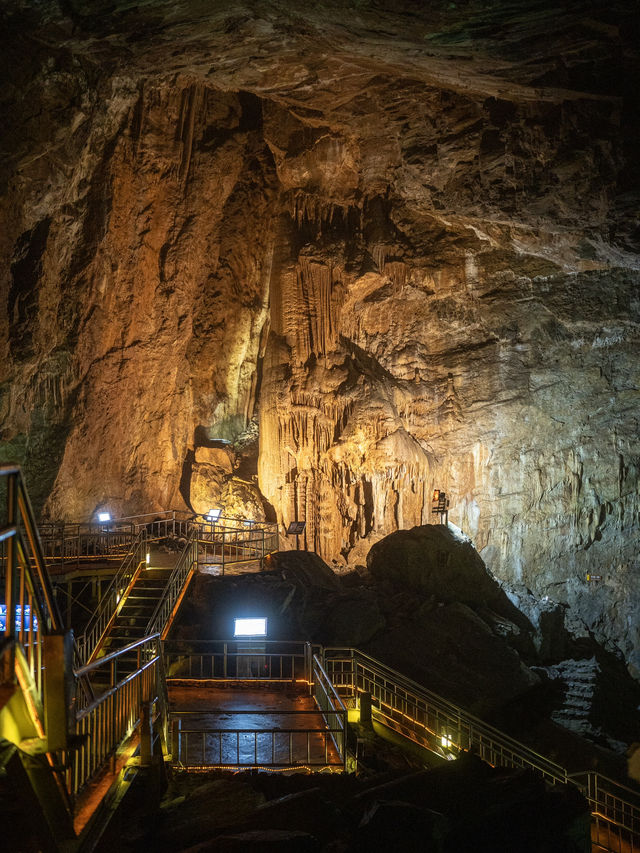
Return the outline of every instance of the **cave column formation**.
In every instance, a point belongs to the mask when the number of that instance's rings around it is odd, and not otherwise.
[[[382,4],[316,4],[303,15],[283,4],[210,10],[197,21],[162,0],[127,9],[75,1],[54,11],[4,15],[9,73],[0,205],[3,313],[0,418],[2,459],[22,461],[38,509],[48,518],[82,520],[107,504],[117,515],[185,506],[202,513],[215,504],[241,516],[277,518],[282,534],[291,520],[307,521],[303,544],[340,568],[361,565],[372,544],[394,530],[431,522],[431,490],[444,489],[450,497],[450,520],[472,538],[489,567],[519,603],[547,596],[567,609],[566,627],[595,637],[640,670],[639,600],[638,291],[638,66],[632,15],[594,0],[581,18],[542,2],[535,16],[497,2],[463,10],[437,2],[427,15],[404,6],[382,12]]]

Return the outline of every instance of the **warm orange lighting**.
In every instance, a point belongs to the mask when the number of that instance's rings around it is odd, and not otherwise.
[[[439,489],[435,489],[433,493],[432,501],[435,502],[439,500],[440,496],[440,491]]]

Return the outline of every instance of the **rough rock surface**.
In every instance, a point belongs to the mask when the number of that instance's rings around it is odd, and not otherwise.
[[[0,393],[0,458],[23,461],[37,506],[52,518],[82,519],[107,502],[115,513],[157,510],[188,501],[194,453],[213,439],[237,440],[254,417],[259,419],[258,483],[267,509],[283,524],[305,518],[307,547],[351,567],[362,562],[371,544],[393,530],[427,523],[434,486],[450,494],[452,520],[473,538],[489,569],[505,583],[565,606],[567,628],[590,634],[640,668],[638,529],[640,478],[638,371],[639,307],[638,17],[632,3],[588,0],[571,7],[549,2],[398,2],[219,4],[85,0],[36,4],[17,1],[2,5],[3,67],[0,192]]]

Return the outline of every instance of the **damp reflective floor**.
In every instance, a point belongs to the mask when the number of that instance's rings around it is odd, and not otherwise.
[[[216,766],[274,768],[342,769],[343,763],[336,746],[342,736],[338,715],[329,715],[326,722],[306,688],[289,686],[284,689],[234,686],[203,687],[171,686],[169,691],[171,715],[170,735],[173,760],[183,767],[196,768]]]

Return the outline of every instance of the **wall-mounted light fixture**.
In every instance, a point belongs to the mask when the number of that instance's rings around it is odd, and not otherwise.
[[[221,509],[217,508],[218,509],[210,509],[205,516],[206,520],[212,523],[216,523],[219,519],[221,515]]]
[[[109,512],[107,511],[100,511],[97,516],[98,522],[103,523],[107,523],[111,521],[111,516]]]

